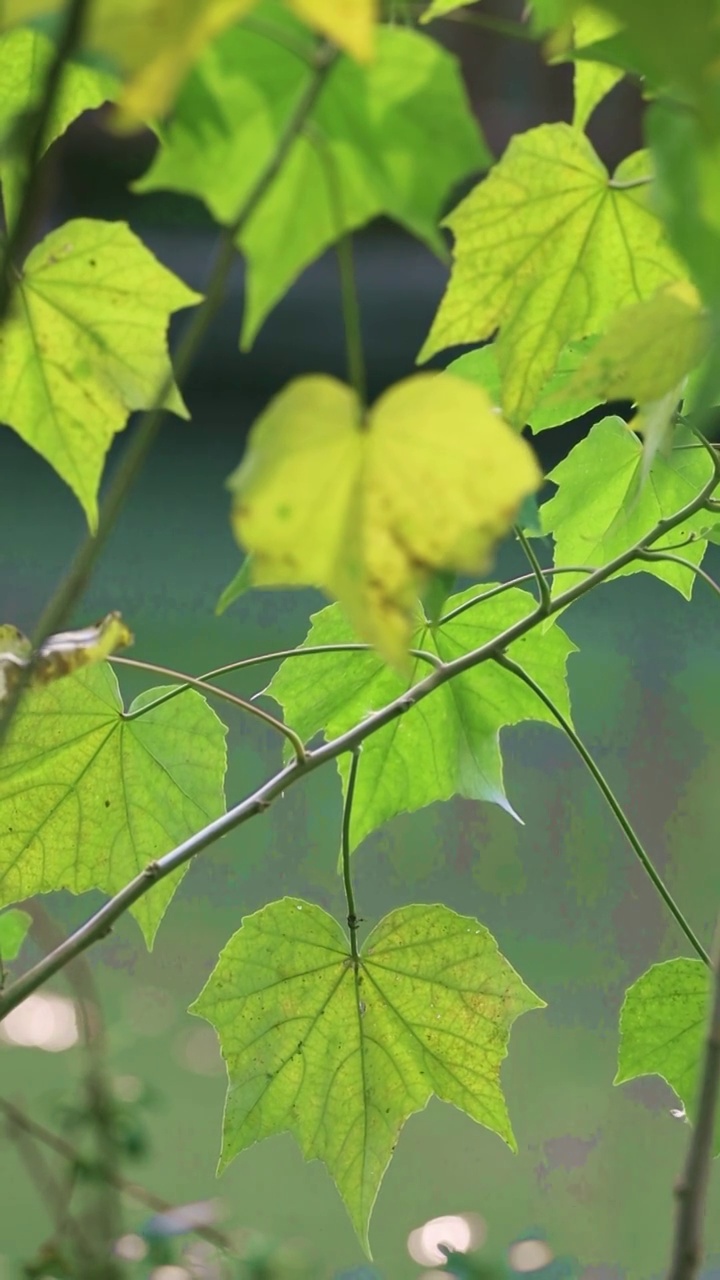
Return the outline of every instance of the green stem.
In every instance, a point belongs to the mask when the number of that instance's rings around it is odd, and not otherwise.
[[[535,571],[529,573],[525,573],[503,583],[498,584],[464,602],[441,617],[436,625],[441,626],[451,621],[469,609],[482,602],[506,591],[522,583],[537,578]],[[559,566],[541,569],[541,573],[545,576],[566,573],[584,573],[589,575],[595,573],[596,569],[586,566]],[[554,612],[551,607],[549,612]]]
[[[349,233],[341,235],[336,245],[340,277],[342,311],[346,345],[348,378],[355,391],[361,406],[365,407],[367,400],[367,384],[359,305],[353,256],[352,237]]]
[[[249,796],[165,855],[149,864],[49,955],[20,977],[0,997],[0,1020],[76,956],[108,934],[115,922],[157,883],[225,835],[267,810],[275,799],[301,778],[344,753],[352,751],[368,738],[410,710],[444,683],[505,651],[511,643],[532,631],[539,622],[536,609],[490,640],[433,671],[404,693],[362,720],[360,724],[308,753],[303,763],[296,761],[286,766]],[[635,544],[556,597],[552,603],[551,614],[560,612],[633,561],[642,551],[703,508],[716,482],[714,474],[694,498],[672,516],[659,520],[653,529]]]
[[[519,525],[514,525],[514,531],[530,564],[537,583],[539,600],[538,601],[540,614],[545,617],[549,614],[552,602],[550,587],[537,558],[530,542]]]
[[[359,963],[359,952],[357,943],[358,919],[351,873],[350,831],[353,805],[361,747],[359,746],[352,750],[350,769],[343,812],[342,833],[342,872],[348,913],[347,917],[352,957],[356,969]]]
[[[308,122],[305,129],[305,135],[315,148],[325,174],[327,191],[334,231],[340,279],[341,301],[346,348],[348,378],[355,391],[363,412],[367,402],[367,385],[359,306],[352,248],[352,235],[348,232],[341,185],[334,156],[321,129]]]
[[[663,550],[655,551],[647,550],[640,553],[640,558],[655,561],[669,561],[683,566],[704,580],[716,594],[720,597],[720,587],[710,575],[702,567],[691,562],[685,558]]]
[[[109,662],[142,670],[154,671],[180,679],[183,683],[133,711],[124,712],[123,718],[128,721],[138,718],[157,706],[174,698],[199,681],[205,681],[246,668],[250,668],[271,661],[325,653],[374,651],[373,646],[359,642],[353,643],[308,646],[271,652],[239,660],[212,670],[196,678],[174,671],[169,668],[137,659],[114,655],[110,657]],[[439,669],[443,666],[442,660],[436,655],[420,649],[410,649],[409,654]],[[213,693],[223,697],[223,691],[212,685]]]
[[[196,678],[168,667],[150,662],[118,659],[128,665],[138,667],[144,670],[164,675],[183,682],[178,691],[184,688],[194,688],[199,691],[223,699],[259,719],[287,738],[293,747],[298,762],[303,763],[306,757],[305,747],[299,736],[288,726],[266,711],[239,696],[210,684],[202,677]],[[174,690],[141,709],[146,711],[164,701],[177,691]],[[129,712],[121,718],[128,720],[136,718],[137,713]]]
[[[590,753],[570,723],[559,708],[536,681],[518,664],[503,653],[496,653],[493,660],[524,682],[546,706],[574,746],[600,789],[645,871],[699,957],[709,966],[710,958],[680,910],[670,892],[655,869],[649,857],[609,784]]]
[[[197,310],[179,346],[174,371],[170,370],[156,398],[155,405],[143,415],[130,441],[103,501],[97,533],[85,540],[42,615],[33,637],[34,652],[47,636],[59,630],[84,591],[95,563],[123,507],[129,492],[143,466],[166,412],[165,406],[175,381],[181,387],[211,324],[219,310],[224,297],[227,273],[235,252],[235,241],[267,192],[317,100],[335,56],[331,46],[323,45],[319,50],[314,70],[286,124],[275,151],[232,224],[224,230],[204,302]],[[25,686],[33,669],[33,662],[24,667],[11,696],[4,702],[0,718],[0,748],[3,742]]]
[[[41,99],[34,112],[34,118],[25,159],[26,177],[17,215],[5,241],[0,270],[0,328],[8,315],[15,289],[21,277],[15,261],[23,256],[26,238],[32,229],[43,196],[39,163],[42,155],[45,136],[61,87],[65,66],[81,43],[83,31],[91,0],[69,0],[55,54],[49,67]]]

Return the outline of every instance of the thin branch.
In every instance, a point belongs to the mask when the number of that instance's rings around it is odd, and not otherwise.
[[[87,1114],[92,1124],[97,1154],[97,1170],[101,1176],[101,1195],[90,1216],[90,1222],[98,1237],[98,1251],[101,1257],[106,1257],[122,1230],[119,1204],[117,1200],[115,1180],[118,1158],[115,1130],[115,1105],[108,1079],[106,1038],[101,1002],[90,966],[84,956],[78,956],[65,970],[64,976],[73,993],[80,1018],[82,1041],[87,1063],[84,1082],[87,1100]],[[32,919],[30,934],[44,952],[49,952],[62,943],[62,934],[42,903],[36,897],[26,904]],[[117,1271],[108,1264],[108,1280]]]
[[[352,959],[356,968],[359,963],[359,954],[357,942],[358,920],[351,873],[350,831],[355,790],[359,761],[362,748],[359,746],[352,751],[351,762],[343,813],[342,834],[342,872],[348,913],[347,920],[350,937]]]
[[[459,616],[467,610],[482,602],[506,591],[522,583],[536,578],[535,571],[519,575],[512,579],[494,586],[464,602],[440,618],[437,625],[441,626]],[[597,569],[587,566],[560,566],[541,569],[541,573],[546,577],[552,575],[567,573],[583,573],[590,575],[595,573]]]
[[[667,1280],[693,1280],[699,1270],[703,1256],[703,1234],[707,1193],[714,1142],[715,1123],[720,1087],[720,918],[716,926],[712,952],[713,983],[696,1120],[692,1129],[684,1171],[675,1186],[676,1220],[672,1258]]]
[[[17,215],[5,241],[0,268],[0,328],[3,325],[9,312],[16,287],[22,277],[15,261],[23,255],[25,239],[35,222],[42,196],[41,174],[39,164],[48,127],[61,89],[65,66],[81,43],[83,31],[91,0],[69,0],[54,56],[49,67],[40,101],[34,111],[25,161],[26,175]]]
[[[245,658],[204,673],[199,679],[205,681],[246,668],[277,660],[307,656],[326,653],[331,654],[341,652],[364,652],[375,651],[372,645],[358,642],[352,643],[319,645],[280,650]],[[124,713],[125,721],[138,718],[157,706],[179,695],[192,685],[188,682],[195,678],[183,676],[180,678],[185,682],[135,710]],[[112,655],[109,660],[112,664],[118,664],[145,670],[161,670],[169,672],[168,668],[159,668],[142,660],[128,658],[124,656]],[[442,660],[436,655],[428,651],[417,649],[409,649],[409,655],[425,661],[437,669],[443,666]]]
[[[538,601],[539,609],[544,617],[548,616],[551,606],[551,593],[548,581],[540,565],[531,543],[519,525],[515,525],[514,531],[531,566],[538,588]]]
[[[524,669],[505,654],[499,653],[494,656],[497,663],[523,681],[547,707],[576,749],[596,782],[645,871],[693,948],[706,965],[710,965],[710,958],[659,875],[613,791],[593,757],[560,709],[543,689]]]
[[[266,194],[317,101],[336,55],[332,46],[323,43],[318,51],[313,72],[287,122],[273,154],[233,222],[223,232],[204,302],[196,311],[178,348],[174,373],[171,369],[157,395],[154,407],[143,414],[111,482],[102,505],[96,534],[86,539],[42,614],[33,637],[34,652],[46,637],[60,629],[86,588],[92,569],[124,505],[126,499],[144,463],[165,416],[167,400],[175,384],[182,386],[210,326],[219,310],[224,298],[227,273],[235,253],[235,241]],[[23,670],[12,692],[0,709],[0,749],[24,689],[33,670],[32,660]]]
[[[669,561],[683,566],[704,580],[715,593],[720,597],[720,587],[706,570],[683,557],[674,554],[663,549],[658,551],[646,550],[639,553],[639,558],[651,561]]]
[[[307,754],[303,743],[298,734],[284,723],[252,702],[209,683],[205,678],[193,677],[168,667],[150,662],[126,659],[126,665],[135,666],[147,671],[161,674],[182,682],[180,689],[191,688],[223,699],[259,719],[287,738],[293,747],[297,760],[302,763]],[[155,706],[168,699],[162,696],[148,705]],[[122,719],[129,720],[135,718],[135,714],[130,712],[123,715]],[[142,708],[147,711],[149,707]]]
[[[2,1103],[2,1109],[5,1113],[7,1135],[15,1144],[19,1156],[40,1199],[52,1217],[58,1243],[65,1237],[75,1246],[78,1262],[91,1260],[93,1251],[80,1226],[69,1212],[65,1195],[40,1152],[35,1149],[31,1138],[36,1137],[27,1125],[18,1122],[19,1109],[10,1104]]]
[[[0,1096],[0,1109],[16,1129],[22,1130],[57,1154],[71,1165],[79,1165],[82,1158],[80,1152],[62,1137],[33,1119],[16,1105]],[[156,1213],[164,1213],[174,1209],[174,1205],[140,1185],[126,1179],[115,1172],[102,1171],[101,1176],[112,1183],[123,1195]],[[227,1251],[232,1249],[231,1241],[222,1232],[211,1227],[197,1226],[190,1229],[192,1233]]]
[[[59,971],[74,957],[108,934],[115,922],[156,884],[226,834],[268,809],[273,800],[306,775],[342,754],[355,749],[367,738],[408,711],[446,682],[503,652],[512,642],[533,630],[539,620],[537,608],[489,641],[434,670],[406,692],[366,718],[358,725],[307,754],[305,761],[288,764],[248,797],[165,855],[148,865],[71,935],[53,953],[13,982],[0,997],[0,1020]],[[564,609],[629,564],[661,537],[702,509],[716,482],[714,474],[694,498],[672,516],[661,518],[649,533],[628,549],[555,598],[551,607],[551,615]]]
[[[608,185],[611,189],[622,190],[629,190],[649,185],[654,181],[653,175],[643,175],[633,179],[623,180],[612,178],[608,181]]]

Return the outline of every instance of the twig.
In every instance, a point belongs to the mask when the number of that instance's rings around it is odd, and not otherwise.
[[[12,983],[0,997],[0,1020],[71,960],[106,935],[116,920],[157,883],[223,836],[257,815],[266,812],[273,800],[301,778],[342,754],[355,749],[368,737],[407,712],[444,683],[494,657],[535,627],[539,621],[536,608],[531,614],[517,621],[491,640],[434,670],[410,689],[345,733],[307,753],[305,761],[288,764],[252,794],[167,854],[147,866],[51,954]],[[554,598],[550,615],[562,610],[637,558],[638,554],[703,507],[716,482],[714,473],[696,496],[672,516],[660,519],[653,529],[635,544],[593,572],[584,580]]]
[[[539,610],[543,617],[548,617],[551,605],[551,593],[549,584],[536,556],[530,541],[519,525],[515,525],[514,531],[531,566],[538,588],[538,600]]]
[[[683,557],[664,550],[655,551],[645,550],[639,553],[640,558],[651,561],[667,561],[679,564],[703,579],[712,590],[720,596],[720,587],[706,570]]]
[[[289,740],[298,761],[303,762],[306,756],[306,751],[301,739],[291,728],[256,704],[207,682],[205,678],[191,676],[160,664],[144,661],[128,659],[126,665],[139,667],[145,670],[165,675],[182,682],[181,688],[194,688],[198,690],[223,699],[266,723]],[[155,706],[167,699],[162,696],[149,705]],[[122,716],[127,720],[135,718],[134,713],[128,713]],[[147,711],[149,706],[141,709]]]
[[[714,1141],[715,1122],[720,1084],[720,917],[716,927],[712,951],[713,984],[696,1120],[693,1126],[684,1170],[675,1187],[676,1208],[676,1221],[671,1265],[668,1274],[668,1280],[694,1280],[703,1258],[703,1237],[707,1192]]]
[[[16,1105],[0,1096],[0,1109],[16,1128],[22,1130],[60,1156],[72,1166],[81,1162],[81,1153],[62,1137],[33,1119]],[[173,1209],[174,1205],[140,1185],[124,1178],[116,1172],[103,1171],[102,1176],[128,1198],[156,1213],[164,1213]],[[197,1226],[190,1229],[192,1233],[227,1251],[232,1249],[231,1241],[224,1233],[212,1227]]]
[[[242,659],[207,672],[200,679],[205,681],[246,668],[272,661],[325,653],[331,654],[339,652],[365,652],[374,651],[373,646],[358,642],[309,646],[275,651]],[[153,700],[136,709],[124,713],[124,720],[131,720],[140,717],[153,708],[177,696],[192,686],[194,678],[177,673],[184,682]],[[143,660],[112,655],[109,660],[112,664],[119,664],[139,669],[160,671],[169,675],[173,674],[170,669],[147,663]],[[409,655],[430,663],[436,670],[444,665],[441,659],[431,652],[417,649],[409,649]],[[213,691],[217,693],[222,692],[213,685]]]
[[[350,937],[351,954],[356,969],[359,962],[359,954],[357,940],[357,934],[359,922],[357,914],[351,872],[350,831],[355,790],[359,761],[362,748],[357,746],[352,753],[343,813],[342,834],[342,868],[347,907],[347,920]]]
[[[524,682],[546,706],[574,746],[600,789],[645,871],[693,948],[706,965],[710,965],[710,958],[659,875],[612,789],[589,751],[560,709],[528,672],[505,654],[499,653],[494,656],[496,662]]]

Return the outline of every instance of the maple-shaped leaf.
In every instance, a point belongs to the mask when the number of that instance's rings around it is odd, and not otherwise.
[[[428,37],[399,26],[379,29],[376,58],[366,69],[342,58],[332,67],[307,124],[237,240],[249,263],[241,347],[248,349],[265,317],[301,271],[342,235],[383,213],[395,219],[444,257],[446,252],[437,223],[448,195],[459,180],[491,163],[471,111],[456,60]],[[231,223],[266,168],[311,73],[297,55],[260,33],[238,28],[211,45],[186,82],[150,171],[133,186],[138,191],[169,189],[192,194],[204,201],[218,222]]]
[[[252,1143],[276,1133],[291,1131],[307,1160],[322,1159],[334,1180],[365,1249],[369,1252],[368,1225],[378,1189],[405,1121],[435,1094],[499,1135],[513,1150],[517,1150],[499,1078],[512,1024],[521,1013],[544,1006],[499,951],[494,937],[476,920],[439,905],[407,906],[392,912],[371,931],[355,965],[347,937],[338,922],[316,905],[286,897],[247,917],[221,953],[217,966],[191,1010],[216,1027],[228,1071],[221,1168]]]
[[[32,686],[44,685],[70,674],[85,666],[104,660],[118,649],[133,644],[133,636],[116,611],[93,626],[77,630],[58,633],[48,636],[33,655],[31,641],[17,628],[11,624],[0,625],[0,704],[20,680],[23,669],[32,663],[32,669],[28,683]]]
[[[483,341],[499,329],[496,347],[502,382],[502,405],[507,418],[521,426],[528,418],[566,343],[598,333],[616,311],[654,293],[659,287],[684,274],[678,260],[666,242],[662,224],[651,209],[647,181],[652,174],[649,155],[640,151],[623,160],[612,180],[586,137],[568,124],[558,123],[538,127],[513,138],[500,162],[445,220],[455,236],[454,261],[450,282],[418,361],[423,361],[447,346]]]
[[[527,422],[535,434],[578,418],[603,401],[603,396],[584,388],[575,388],[575,375],[585,366],[586,358],[596,342],[595,338],[589,338],[568,345],[559,355],[555,371],[540,393]],[[495,342],[458,357],[447,366],[446,371],[484,388],[496,406],[500,406],[502,395],[501,378]]]
[[[125,427],[131,411],[151,407],[170,370],[166,335],[171,312],[200,302],[200,297],[157,261],[126,224],[77,218],[50,232],[27,256],[0,339],[0,420],[10,426],[50,464],[78,497],[93,532],[97,524],[97,495],[105,457],[115,434]],[[189,416],[179,392],[174,387],[165,405],[181,417]]]
[[[694,498],[712,475],[712,462],[703,448],[676,448],[667,458],[659,455],[654,459],[650,484],[638,489],[638,478],[643,462],[643,446],[621,418],[611,416],[594,425],[589,433],[547,477],[559,487],[557,493],[539,509],[543,531],[552,534],[555,542],[554,565],[574,565],[601,566],[622,553],[651,531],[659,519],[672,516]],[[615,578],[641,571],[652,573],[690,599],[696,574],[676,563],[657,560],[635,559],[616,572]],[[691,532],[700,533],[708,524],[707,512],[700,511],[653,543],[653,551],[678,544]],[[700,537],[682,548],[681,555],[695,565],[701,562],[708,543]],[[584,575],[567,573],[556,576],[552,590],[557,595],[583,579]],[[678,431],[676,438],[679,445],[694,440],[689,432]]]
[[[41,32],[21,27],[0,36],[0,179],[6,223],[10,227],[16,219],[25,172],[24,157],[27,150],[26,126],[42,97],[49,66],[54,55],[54,44]],[[84,111],[98,107],[116,96],[119,86],[118,78],[105,71],[69,60],[65,65],[43,140],[43,151]]]
[[[457,795],[496,803],[517,817],[505,794],[499,731],[504,726],[532,719],[557,724],[545,705],[518,677],[489,660],[445,683],[410,710],[366,739],[358,765],[351,817],[350,840],[353,848],[390,817]],[[369,714],[399,696],[431,671],[427,661],[417,658],[407,678],[402,679],[373,652],[337,652],[286,659],[265,691],[282,706],[286,720],[306,742],[321,730],[328,740],[357,725]],[[449,661],[488,642],[537,607],[532,595],[518,588],[510,589],[463,610],[462,606],[493,584],[452,595],[445,603],[445,613],[458,615],[433,627],[420,622],[412,638],[413,646]],[[537,629],[508,646],[508,654],[531,674],[569,720],[571,716],[566,678],[567,657],[577,649],[557,624],[543,634]],[[337,604],[315,614],[303,646],[357,641]],[[340,756],[336,764],[346,788],[349,769],[349,756]]]
[[[0,905],[62,888],[78,894],[96,888],[107,894],[116,893],[153,860],[166,853],[224,812],[223,780],[226,766],[225,727],[198,692],[187,690],[180,699],[159,705],[134,718],[126,719],[166,690],[157,688],[140,694],[125,714],[114,673],[104,662],[42,687],[27,690],[12,721],[0,757]],[[152,891],[131,907],[149,946],[186,867],[155,884]]]
[[[122,73],[127,82],[119,98],[121,125],[132,127],[168,113],[183,81],[208,43],[257,7],[258,0],[122,0],[93,0],[85,27],[83,46],[99,54]],[[364,62],[372,57],[378,0],[286,0],[288,8],[342,49]],[[63,0],[0,0],[0,29],[11,28],[44,15],[57,14],[64,8]]]
[[[496,542],[509,530],[523,498],[539,488],[542,476],[531,448],[495,411],[483,389],[443,373],[414,375],[387,390],[363,420],[357,397],[349,387],[327,376],[297,378],[274,399],[251,430],[244,460],[228,482],[233,495],[232,522],[236,538],[252,556],[250,574],[253,585],[315,585],[342,602],[359,634],[400,666],[404,662],[416,596],[431,573],[444,568],[470,572],[487,566]]]
[[[613,1083],[617,1085],[642,1076],[659,1074],[679,1096],[691,1122],[696,1118],[702,1057],[707,1035],[712,982],[712,975],[702,960],[679,958],[653,965],[627,989],[620,1016],[620,1041],[617,1073]],[[720,1128],[716,1120],[713,1154],[720,1155]]]

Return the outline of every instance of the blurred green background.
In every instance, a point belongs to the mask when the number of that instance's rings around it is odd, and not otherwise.
[[[513,1156],[498,1138],[436,1100],[407,1123],[379,1196],[370,1231],[377,1268],[387,1280],[411,1280],[422,1273],[405,1248],[408,1232],[441,1213],[481,1213],[493,1251],[540,1223],[558,1253],[577,1254],[587,1280],[642,1279],[665,1271],[673,1219],[672,1185],[684,1157],[688,1129],[669,1113],[677,1099],[657,1077],[613,1088],[622,992],[651,962],[688,952],[571,745],[548,726],[525,725],[502,733],[508,794],[525,825],[494,808],[460,800],[397,819],[360,848],[355,860],[359,908],[367,928],[400,903],[440,901],[480,919],[496,936],[502,952],[549,1007],[518,1020],[502,1075],[519,1149]],[[190,867],[149,956],[129,917],[89,954],[109,1023],[112,1070],[132,1092],[134,1079],[150,1085],[159,1099],[149,1118],[153,1152],[131,1175],[174,1203],[221,1197],[228,1229],[243,1226],[307,1244],[318,1280],[363,1263],[345,1211],[322,1165],[305,1163],[287,1134],[246,1152],[215,1182],[225,1082],[214,1034],[186,1011],[242,917],[285,892],[306,897],[342,917],[345,903],[336,869],[341,791],[332,765],[287,793],[267,814],[219,842]],[[196,673],[235,659],[300,642],[320,598],[309,592],[251,593],[218,620],[214,602],[240,562],[229,529],[225,479],[240,458],[247,428],[272,393],[296,373],[317,370],[344,373],[336,263],[331,255],[306,273],[265,327],[250,357],[236,352],[243,289],[240,265],[188,393],[192,422],[170,419],[109,544],[75,622],[87,623],[118,607],[136,634],[133,655]],[[699,583],[692,605],[644,574],[603,587],[565,616],[562,624],[581,649],[568,664],[576,725],[603,768],[660,870],[706,946],[709,942],[720,886],[717,852],[720,682],[716,653],[717,601]],[[148,161],[148,141],[110,144],[98,125],[85,120],[47,160],[48,224],[78,214],[128,218],[164,262],[195,287],[206,279],[214,238],[192,201],[124,197],[124,183]],[[49,468],[8,430],[0,430],[0,619],[29,630],[83,532],[80,510]],[[446,271],[422,250],[383,225],[359,237],[357,263],[370,377],[374,392],[409,372],[442,291]],[[451,32],[488,137],[498,154],[512,132],[544,119],[569,118],[569,69],[544,69],[536,51]],[[0,1042],[0,1091],[51,1124],[58,1100],[82,1069],[79,1049],[49,1054]],[[34,1252],[51,1225],[6,1138],[0,1145],[0,1278]],[[279,766],[280,745],[259,723],[218,707],[230,727],[227,801],[236,802]],[[596,138],[606,159],[617,159],[637,145],[637,104],[623,87],[597,113]],[[57,895],[48,904],[64,930],[85,920],[101,898]],[[559,429],[539,439],[546,470],[579,438],[584,426]],[[706,1276],[720,1263],[720,1196],[716,1185],[709,1202]],[[510,544],[500,553],[495,578],[525,570],[522,558]],[[232,681],[239,693],[254,693],[270,679],[271,666]],[[153,682],[122,669],[119,680],[126,701]],[[147,1215],[127,1204],[125,1227],[131,1232]],[[714,547],[707,564],[720,570]]]

